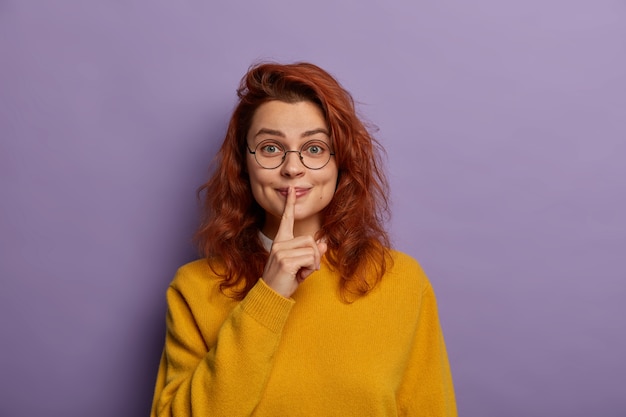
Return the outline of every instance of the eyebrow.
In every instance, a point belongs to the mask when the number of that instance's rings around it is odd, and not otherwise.
[[[266,128],[262,128],[255,134],[255,138],[260,135],[265,134],[282,137],[282,138],[286,137],[284,133],[278,130],[270,129]],[[309,137],[319,133],[323,133],[327,136],[330,136],[328,130],[323,128],[312,129],[314,130],[305,131],[300,137]]]

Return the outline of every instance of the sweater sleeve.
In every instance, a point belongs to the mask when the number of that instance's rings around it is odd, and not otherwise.
[[[414,417],[456,417],[457,413],[453,383],[442,331],[439,321],[435,295],[431,285],[428,281],[423,289],[417,326],[408,364],[398,394],[399,415]]]
[[[271,370],[274,354],[280,341],[282,330],[294,301],[278,295],[260,279],[246,296],[229,314],[219,330],[214,346],[207,346],[199,328],[200,324],[180,290],[170,285],[167,294],[168,305],[166,339],[157,379],[151,417],[249,416],[259,402]]]

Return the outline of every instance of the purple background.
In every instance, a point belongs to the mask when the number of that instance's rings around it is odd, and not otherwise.
[[[356,96],[361,114],[379,127],[378,136],[387,150],[394,214],[390,227],[396,246],[421,261],[436,289],[462,417],[626,416],[626,271],[626,4],[622,1],[491,0],[358,2],[308,1],[229,2],[144,0],[93,2],[81,0],[34,1],[0,0],[0,416],[147,416],[163,338],[165,290],[177,267],[196,256],[189,239],[198,221],[195,190],[206,178],[208,164],[221,140],[235,97],[236,83],[255,59],[310,60],[331,71]]]

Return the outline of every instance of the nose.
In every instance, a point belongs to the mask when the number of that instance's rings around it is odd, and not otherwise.
[[[288,177],[295,177],[303,175],[305,168],[300,159],[299,151],[287,151],[284,162],[281,166],[281,174]]]

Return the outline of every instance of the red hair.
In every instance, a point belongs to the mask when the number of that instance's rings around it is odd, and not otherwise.
[[[254,200],[246,168],[246,138],[255,110],[264,103],[274,100],[289,102],[309,101],[319,105],[328,124],[339,172],[336,191],[329,205],[324,209],[322,227],[315,238],[325,238],[328,245],[326,258],[331,267],[339,273],[341,294],[346,300],[366,294],[380,281],[391,261],[389,254],[389,238],[383,226],[389,212],[387,196],[388,184],[380,165],[380,146],[356,114],[353,98],[329,73],[310,63],[285,64],[265,63],[251,67],[243,78],[237,91],[239,101],[230,120],[224,141],[215,161],[215,171],[209,181],[200,188],[199,193],[206,193],[201,225],[195,236],[200,252],[210,260],[220,259],[221,267],[210,261],[211,268],[222,278],[221,291],[231,290],[234,298],[242,299],[262,275],[268,255],[258,236],[265,220],[265,212]]]

